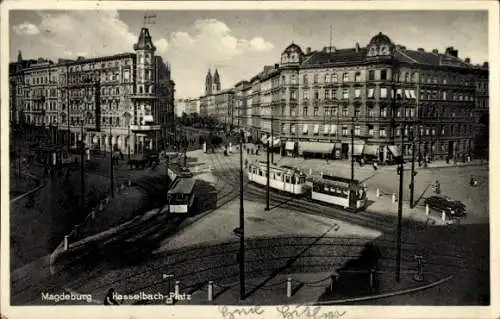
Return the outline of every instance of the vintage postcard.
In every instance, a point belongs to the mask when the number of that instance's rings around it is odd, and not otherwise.
[[[7,1],[1,4],[2,215],[1,314],[6,318],[280,318],[284,319],[391,318],[498,318],[498,236],[498,216],[494,215],[497,134],[499,33],[498,3],[486,1],[384,2],[280,2]]]

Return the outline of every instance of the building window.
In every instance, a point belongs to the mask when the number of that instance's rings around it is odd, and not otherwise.
[[[342,90],[342,99],[347,100],[349,97],[349,90],[346,88]]]
[[[332,83],[334,83],[338,82],[338,78],[336,73],[335,73],[331,75],[332,79]]]
[[[374,98],[374,93],[375,89],[373,88],[368,88],[368,92],[367,97],[371,99]]]
[[[343,73],[343,82],[348,82],[349,81],[349,77],[348,73]]]
[[[309,92],[308,90],[304,90],[303,92],[304,100],[308,100],[309,98]]]
[[[368,110],[368,116],[371,117],[375,117],[376,115],[375,111],[373,107],[369,107]]]
[[[290,110],[290,116],[295,116],[296,115],[296,111],[295,107],[291,107]]]
[[[368,125],[368,135],[370,136],[374,136],[374,126],[372,125]]]
[[[318,74],[314,74],[313,79],[313,83],[316,84],[318,83]]]
[[[325,112],[324,110],[325,114],[325,117],[329,117],[331,115],[331,111],[330,108],[325,108]]]
[[[307,112],[308,114],[308,109],[309,108],[305,107],[303,109],[303,115],[304,117],[308,115]]]
[[[361,132],[360,126],[358,125],[356,125],[354,129],[354,135],[356,136],[360,136]]]
[[[324,82],[327,83],[331,82],[330,81],[330,76],[327,74],[325,74],[324,78]]]
[[[314,99],[317,100],[319,99],[319,91],[315,90],[314,93]]]
[[[296,100],[297,96],[297,91],[295,90],[291,90],[290,93],[290,99],[292,100]]]
[[[387,80],[387,70],[381,70],[381,80]]]
[[[336,89],[332,89],[331,92],[332,99],[336,100],[337,98],[337,91]]]
[[[335,118],[338,114],[338,107],[336,106],[332,108],[332,116],[335,116]]]
[[[387,136],[386,129],[384,128],[380,128],[379,131],[379,136],[381,137],[385,137]]]
[[[360,115],[360,108],[358,107],[357,106],[354,110],[354,115],[355,117],[359,117]]]
[[[446,100],[447,98],[447,93],[448,92],[444,91],[443,90],[442,95],[443,100]]]
[[[297,79],[295,75],[292,75],[291,78],[291,84],[297,84]]]
[[[304,75],[303,78],[303,84],[306,85],[308,84],[308,79],[307,75]]]
[[[317,108],[316,106],[313,111],[314,112],[313,116],[316,116],[314,117],[318,116],[319,110],[318,106]]]
[[[361,90],[358,88],[356,88],[355,91],[355,98],[359,99],[360,97]]]
[[[375,71],[373,70],[369,70],[368,75],[368,80],[375,80]]]
[[[349,129],[345,126],[343,126],[342,129],[342,135],[344,136],[348,136],[349,134]]]
[[[380,98],[387,98],[387,88],[380,88]]]
[[[345,117],[349,116],[349,112],[347,107],[344,107],[342,110],[342,116]]]
[[[360,72],[356,72],[355,75],[355,82],[361,82],[361,74]]]

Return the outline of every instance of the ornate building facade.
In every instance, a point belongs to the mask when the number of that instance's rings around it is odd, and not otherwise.
[[[297,45],[292,43],[282,53],[280,63],[273,67],[268,66],[248,82],[243,81],[235,86],[234,114],[236,122],[259,139],[273,135],[274,141],[289,152],[325,154],[338,158],[347,158],[350,154],[371,156],[382,162],[391,160],[394,154],[402,152],[404,156],[410,156],[414,140],[419,155],[434,158],[457,158],[469,155],[473,147],[473,139],[478,116],[478,108],[488,109],[488,64],[472,65],[469,58],[461,59],[458,55],[458,51],[449,46],[443,53],[435,49],[429,52],[423,49],[411,50],[392,42],[388,36],[378,33],[364,48],[357,44],[352,48],[346,49],[326,47],[319,51],[313,51],[308,47],[305,52]],[[351,130],[354,137],[354,147],[351,151]]]
[[[137,41],[133,48],[135,52],[88,59],[81,57],[75,60],[58,59],[57,63],[43,59],[26,61],[19,57],[17,62],[10,64],[10,82],[11,88],[15,87],[15,100],[11,99],[12,121],[38,126],[55,126],[60,134],[65,135],[74,146],[82,138],[88,147],[105,151],[119,149],[126,152],[130,149],[131,153],[141,152],[146,148],[156,148],[161,140],[166,138],[173,124],[175,83],[171,79],[170,69],[160,56],[155,55],[155,49],[148,28],[142,28]]]

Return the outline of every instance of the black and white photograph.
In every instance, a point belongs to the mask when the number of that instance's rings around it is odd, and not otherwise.
[[[151,2],[149,6],[138,1],[110,2],[65,1],[41,3],[15,1],[2,3],[2,283],[2,317],[18,318],[15,312],[34,309],[48,315],[64,310],[66,317],[120,315],[124,318],[230,318],[369,318],[377,313],[363,312],[366,306],[420,306],[428,309],[421,317],[495,318],[494,240],[493,191],[495,125],[491,105],[498,98],[498,36],[498,3],[480,0],[461,9],[458,2],[436,1],[406,9],[401,2],[382,2],[380,7],[360,1],[354,9],[353,3],[293,2],[246,3],[240,8],[237,2]],[[417,311],[400,309],[381,317],[419,316]],[[455,307],[448,313],[432,313],[434,306]]]

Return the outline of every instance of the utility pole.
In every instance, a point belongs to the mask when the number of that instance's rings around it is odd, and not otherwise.
[[[265,211],[269,211],[270,210],[269,206],[270,196],[270,143],[268,138],[267,145],[267,176],[266,174],[267,180],[266,201],[266,206]]]
[[[273,111],[274,105],[271,105],[271,148],[272,146],[271,153],[271,160],[273,164],[274,162],[274,135],[273,126],[274,122]]]
[[[402,222],[403,192],[404,162],[404,158],[403,154],[404,146],[404,123],[401,127],[401,161],[399,165],[399,188],[398,209],[398,213],[397,236],[397,243],[396,276],[396,280],[399,284],[400,281],[401,265],[401,257],[402,251],[401,253]]]
[[[351,133],[351,181],[354,181],[354,125],[355,117],[352,118]]]
[[[84,117],[82,117],[81,124],[81,131],[80,156],[81,154],[80,161],[80,170],[81,176],[80,174],[81,188],[81,213],[82,213],[81,217],[85,216],[84,215],[85,205],[85,163],[84,165],[85,158],[84,156],[85,150],[83,138],[84,134]]]
[[[243,145],[244,133],[242,129],[240,132],[240,177],[240,210],[239,221],[240,225],[239,227],[241,232],[240,241],[239,257],[240,287],[240,300],[245,300],[245,265],[244,242],[244,220],[243,185]]]
[[[128,117],[128,131],[127,144],[128,160],[130,160],[130,141],[131,143],[130,138],[130,117]]]
[[[113,160],[114,160],[113,156],[113,152],[112,133],[112,128],[110,124],[109,129],[109,140],[111,148],[110,151],[110,164],[109,168],[110,172],[109,171],[110,177],[110,194],[113,199],[114,197],[114,177]]]
[[[169,177],[169,156],[170,155],[166,154],[166,178],[167,192],[168,192],[170,184]]]
[[[70,90],[69,81],[70,76],[69,75],[69,68],[67,68],[66,79],[66,97],[67,117],[67,127],[68,131],[67,142],[67,148],[68,154],[70,151],[71,138],[70,125],[70,107],[69,94]]]
[[[411,135],[412,143],[412,154],[411,173],[410,193],[410,208],[414,208],[414,178],[416,174],[415,169],[415,136],[414,132],[415,128],[415,125],[412,125]]]

